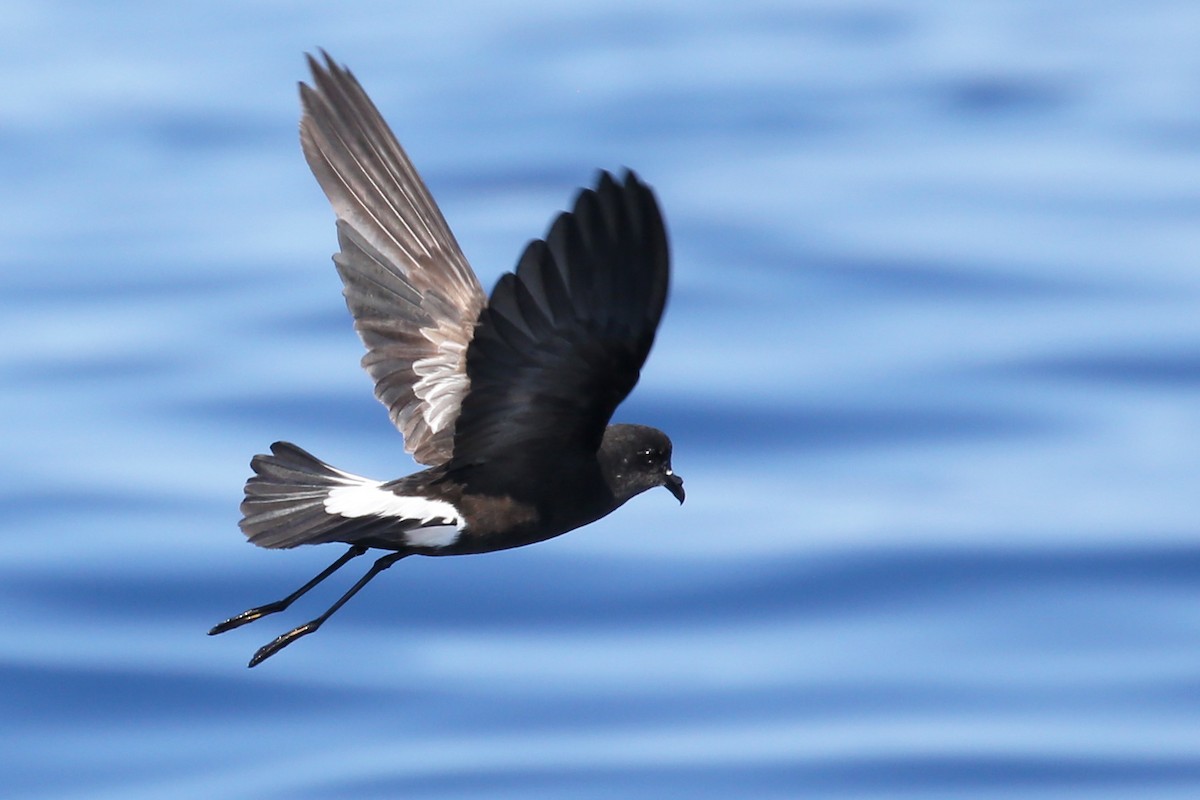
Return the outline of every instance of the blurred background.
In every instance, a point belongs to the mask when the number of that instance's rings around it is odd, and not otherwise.
[[[3,479],[0,525],[0,794],[14,798],[795,798],[1192,798],[1200,796],[1200,53],[1200,9],[1192,2],[835,1],[487,3],[106,3],[12,0],[0,6],[0,361]],[[486,287],[601,168],[634,167],[659,192],[676,255],[672,301],[642,381],[617,418],[657,425],[672,435],[689,502],[652,491],[600,523],[537,547],[478,557],[406,560],[377,580],[320,631],[252,671],[244,665],[257,646],[318,613],[366,567],[356,563],[287,612],[214,639],[204,634],[218,620],[290,592],[341,553],[340,547],[268,552],[248,546],[236,526],[249,457],[281,438],[345,469],[383,479],[414,470],[367,379],[333,267],[333,216],[303,161],[296,138],[302,54],[321,46],[356,71],[421,170]]]

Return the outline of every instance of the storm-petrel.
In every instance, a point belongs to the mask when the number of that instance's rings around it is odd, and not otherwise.
[[[513,272],[502,275],[488,299],[432,197],[386,123],[351,72],[324,54],[324,64],[308,57],[314,85],[299,84],[303,113],[299,132],[306,160],[335,211],[340,252],[333,257],[355,327],[368,351],[361,361],[413,458],[429,468],[392,481],[377,481],[336,469],[290,443],[278,442],[250,462],[255,474],[246,482],[240,527],[253,544],[272,549],[331,542],[348,543],[349,549],[307,584],[281,600],[246,611],[210,629],[217,635],[284,608],[352,559],[372,548],[388,551],[329,610],[259,649],[248,664],[253,666],[318,627],[376,575],[410,554],[437,556],[490,552],[542,541],[595,521],[647,489],[662,485],[683,503],[683,480],[671,470],[672,441],[656,428],[608,421],[634,386],[653,342],[668,292],[669,256],[665,227],[652,190],[629,170],[619,178],[601,171],[594,189],[580,191],[570,212],[560,213],[544,239],[529,243]]]

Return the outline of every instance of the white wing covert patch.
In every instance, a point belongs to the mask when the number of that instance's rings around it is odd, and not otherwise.
[[[469,385],[465,367],[467,345],[449,338],[434,340],[428,331],[422,330],[423,334],[437,345],[438,355],[419,359],[413,362],[412,369],[418,378],[413,387],[413,394],[424,402],[420,407],[422,416],[432,432],[438,432],[449,425],[458,411]]]

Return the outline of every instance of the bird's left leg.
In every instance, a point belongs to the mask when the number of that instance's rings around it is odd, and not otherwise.
[[[318,617],[280,636],[257,651],[247,665],[252,668],[299,638],[314,632],[334,613],[378,574],[409,554],[408,552],[394,552],[377,559],[368,572],[328,609]]]

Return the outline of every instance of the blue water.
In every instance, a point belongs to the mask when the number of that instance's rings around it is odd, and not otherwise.
[[[1200,9],[1190,2],[845,1],[792,3],[353,4],[8,3],[0,11],[0,296],[3,513],[0,517],[0,795],[9,798],[1084,798],[1200,797]],[[536,547],[479,557],[405,560],[376,581],[321,630],[252,671],[244,663],[259,645],[317,613],[352,581],[358,564],[285,614],[209,639],[212,623],[296,588],[341,550],[257,551],[242,540],[237,509],[249,456],[285,438],[348,470],[387,479],[414,468],[371,392],[328,255],[336,247],[330,213],[300,156],[295,134],[302,52],[321,45],[352,66],[406,143],[487,286],[597,169],[633,166],[659,191],[677,256],[671,307],[639,388],[617,415],[669,431],[689,502],[652,491],[598,524]]]

